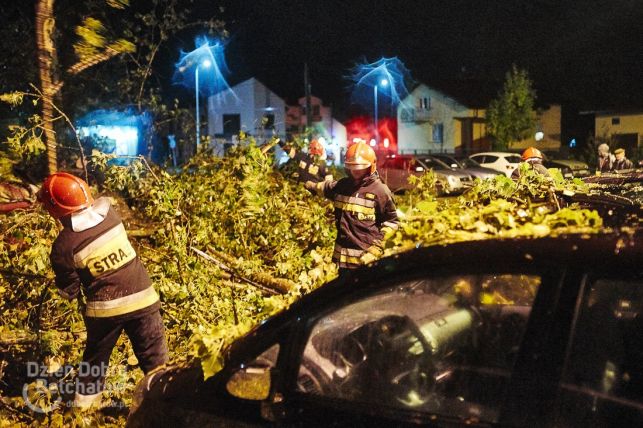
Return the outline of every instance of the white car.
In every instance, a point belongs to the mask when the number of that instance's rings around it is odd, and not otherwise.
[[[478,162],[481,166],[499,171],[509,177],[511,177],[512,172],[518,167],[521,160],[521,156],[515,153],[505,152],[482,152],[468,156],[472,159]]]

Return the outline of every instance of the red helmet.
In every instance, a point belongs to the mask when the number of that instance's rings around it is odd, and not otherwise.
[[[373,149],[369,145],[364,142],[357,142],[348,148],[345,160],[345,167],[350,170],[362,170],[370,167],[370,173],[372,174],[376,169],[376,155]]]
[[[522,160],[525,161],[532,158],[537,158],[542,160],[543,159],[543,155],[539,149],[532,147],[528,147],[522,154]]]
[[[38,193],[38,199],[54,218],[60,218],[83,209],[87,208],[92,205],[94,201],[88,184],[83,180],[73,175],[63,172],[59,172],[50,175],[45,180],[41,189]]]
[[[309,154],[319,156],[323,156],[325,152],[325,150],[323,146],[318,140],[314,139],[310,142],[308,152],[309,150]]]

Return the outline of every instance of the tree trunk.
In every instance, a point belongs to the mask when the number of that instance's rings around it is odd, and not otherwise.
[[[53,33],[55,29],[54,6],[54,0],[38,0],[36,4],[36,23],[35,27],[38,56],[38,64],[41,83],[42,101],[42,122],[47,150],[48,170],[50,174],[57,171],[56,135],[54,129],[54,111],[53,107],[54,97],[58,90],[59,86],[56,76],[55,69],[57,62],[57,58],[56,51],[53,39]]]

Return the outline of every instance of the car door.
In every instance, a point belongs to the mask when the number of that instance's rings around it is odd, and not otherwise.
[[[555,421],[558,426],[573,427],[630,427],[643,426],[643,271],[635,272],[593,273],[584,278],[574,321],[574,327],[568,343],[568,352],[561,380],[558,386]]]
[[[506,393],[538,289],[555,287],[559,273],[507,269],[502,271],[432,275],[425,273],[386,282],[375,290],[366,290],[309,319],[298,350],[291,357],[296,367],[288,387],[286,425],[303,427],[334,426],[339,427],[408,426],[420,423],[430,427],[450,420],[470,426],[494,424],[500,421],[500,411],[508,397]]]

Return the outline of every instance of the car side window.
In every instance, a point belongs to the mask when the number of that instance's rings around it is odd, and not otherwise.
[[[498,161],[499,157],[495,156],[494,156],[489,155],[485,156],[485,163],[493,163],[497,161]]]
[[[627,280],[598,279],[589,282],[585,289],[572,336],[570,350],[559,391],[561,407],[557,413],[562,426],[639,426],[643,416],[643,278]]]
[[[276,365],[279,352],[279,344],[275,344],[263,352],[257,357],[238,369],[230,378],[226,384],[226,388],[229,393],[235,397],[250,400],[264,400],[268,398],[271,385],[271,371]]]
[[[472,156],[470,157],[479,163],[486,163],[485,161],[485,157],[484,155],[481,155],[477,156]]]
[[[531,308],[540,280],[538,276],[514,274],[497,275],[448,276],[432,279],[420,279],[395,284],[378,293],[367,296],[319,319],[312,328],[303,352],[297,380],[297,390],[305,394],[440,414],[451,417],[470,418],[492,422],[496,421]]]

